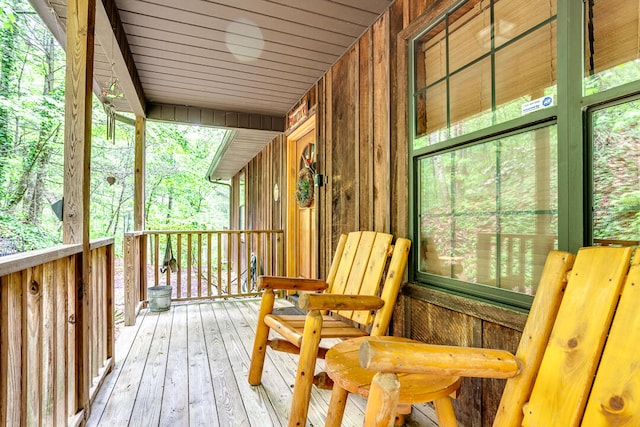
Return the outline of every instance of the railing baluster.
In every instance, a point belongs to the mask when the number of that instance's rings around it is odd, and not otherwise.
[[[231,279],[232,265],[232,244],[233,234],[226,233],[227,237],[227,254],[226,258],[227,270],[227,288],[226,293],[230,295],[232,292],[232,283]]]
[[[143,234],[139,234],[136,238],[137,246],[140,250],[136,254],[136,277],[138,277],[139,282],[139,286],[136,286],[139,297],[138,301],[147,299],[147,294],[148,276],[147,272],[148,264],[148,244],[149,240],[147,235]]]
[[[25,376],[26,392],[26,421],[27,425],[38,425],[41,415],[39,402],[41,397],[40,395],[41,375],[41,361],[42,349],[40,335],[42,333],[41,326],[41,306],[42,266],[39,265],[35,267],[27,270],[27,291],[26,301],[27,317],[26,324],[27,328],[26,335],[26,371],[30,374]]]
[[[99,289],[96,285],[100,282],[98,278],[100,273],[97,269],[99,260],[95,250],[92,254],[90,262],[92,271],[92,288],[89,297],[89,319],[91,319],[91,334],[89,334],[89,342],[90,357],[91,377],[96,376],[99,370],[97,356],[99,350],[99,346],[97,338],[97,333],[99,317],[99,312],[95,306],[95,301],[99,296]]]
[[[154,284],[155,286],[159,286],[159,267],[160,269],[159,262],[159,234],[155,234],[154,237],[154,249],[153,247],[154,255]]]
[[[55,391],[54,399],[55,405],[55,424],[59,426],[65,425],[67,421],[68,407],[68,388],[67,379],[68,366],[66,360],[66,350],[69,345],[68,337],[67,306],[68,291],[66,286],[68,270],[69,259],[65,257],[57,261],[55,276],[56,274],[55,299],[55,326],[54,330],[55,336],[54,365],[56,366]]]
[[[244,280],[238,284],[241,286],[239,290],[239,294],[247,293],[250,285],[250,257],[252,246],[253,248],[252,234],[249,230],[244,232],[241,232],[244,237],[245,246],[244,249],[244,253],[240,254],[241,260],[240,262],[244,264],[241,269],[241,276],[244,276]]]
[[[270,262],[265,262],[266,266],[264,273],[264,274],[269,275],[273,275],[274,256],[270,256]],[[266,242],[266,247],[267,245],[266,251],[267,255],[272,254],[272,241],[273,235],[269,234],[266,234],[265,238]]]
[[[55,324],[55,289],[57,284],[55,281],[55,262],[44,264],[43,269],[41,288],[42,332],[41,340],[42,344],[41,362],[42,370],[41,398],[42,400],[42,419],[44,424],[53,424],[54,416],[54,394],[55,386],[54,382],[55,364],[55,345],[54,340],[56,327]]]
[[[163,265],[166,269],[165,272],[166,277],[166,281],[165,285],[170,286],[171,286],[171,275],[170,260],[171,256],[167,251],[167,250],[172,251],[170,247],[170,235],[168,232],[165,236],[165,255],[163,261]]]
[[[243,267],[242,262],[242,242],[243,244],[242,235],[241,231],[237,233],[238,239],[237,265],[237,294],[242,294],[242,288],[241,283]],[[245,240],[245,244],[247,247],[250,243]]]
[[[187,242],[188,246],[187,251],[188,266],[187,275],[187,298],[191,298],[192,268],[192,235],[190,232],[187,236]]]
[[[181,298],[182,292],[182,275],[184,267],[182,263],[182,234],[178,233],[177,236],[177,268],[176,291],[177,298]]]
[[[222,239],[222,234],[217,232],[217,292],[219,297],[222,293],[222,242],[221,237]]]
[[[76,305],[77,291],[76,287],[77,277],[80,273],[76,268],[78,264],[76,256],[69,258],[67,265],[67,276],[66,278],[67,288],[67,346],[66,350],[67,356],[67,368],[68,372],[67,379],[67,391],[68,398],[67,415],[72,416],[79,405],[76,392],[76,384],[77,380],[76,369],[77,362],[76,357],[76,319],[78,314]],[[135,304],[131,309],[135,317]]]
[[[264,235],[262,233],[258,233],[257,237],[256,258],[256,268],[254,272],[255,276],[252,283],[251,290],[253,292],[255,291],[254,282],[257,286],[257,277],[261,274],[262,260],[262,240]]]
[[[0,422],[4,422],[4,425],[21,425],[21,405],[23,393],[21,380],[23,369],[22,348],[24,344],[22,339],[24,326],[23,319],[25,318],[22,304],[23,272],[16,272],[0,278],[0,314],[2,321],[2,328],[0,328],[0,345],[7,357],[0,359]]]
[[[107,324],[105,329],[106,337],[105,336],[106,348],[105,359],[113,358],[115,354],[115,337],[114,300],[114,249],[113,245],[106,247],[106,264],[107,271],[105,276],[106,280],[105,284],[106,298],[106,305],[105,307],[107,320]]]
[[[200,297],[202,296],[202,240],[202,234],[198,232],[197,236],[198,246],[198,251],[197,274],[197,296]]]
[[[212,257],[212,247],[211,249],[212,241],[212,235],[209,231],[207,234],[207,296],[211,297],[212,293],[211,277]]]

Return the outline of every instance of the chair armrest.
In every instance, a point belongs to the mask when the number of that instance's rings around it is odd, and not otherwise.
[[[295,290],[312,291],[322,291],[326,289],[328,285],[325,281],[316,279],[297,278],[274,276],[258,276],[258,288],[261,289]]]
[[[444,346],[419,343],[403,343],[380,340],[372,341],[363,342],[360,348],[360,363],[362,367],[377,371],[390,372],[414,373],[482,378],[510,378],[518,375],[521,369],[521,363],[514,355],[507,351],[479,348]]]
[[[298,305],[301,309],[308,310],[376,310],[380,308],[384,305],[384,300],[376,296],[356,295],[332,294],[306,294],[299,296]]]

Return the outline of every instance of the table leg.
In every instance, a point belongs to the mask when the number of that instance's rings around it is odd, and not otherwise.
[[[332,392],[329,407],[325,424],[325,427],[340,427],[341,425],[344,412],[348,396],[348,391],[340,387],[335,383]]]
[[[366,427],[392,427],[395,423],[395,417],[400,390],[400,383],[396,374],[392,373],[377,372],[373,378],[368,399],[364,425]]]
[[[440,427],[456,427],[458,426],[451,399],[450,397],[446,397],[434,401],[438,423]]]

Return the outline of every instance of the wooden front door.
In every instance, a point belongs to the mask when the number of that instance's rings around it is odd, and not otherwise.
[[[289,212],[288,261],[287,273],[295,277],[316,278],[318,273],[317,250],[318,243],[317,236],[317,188],[314,184],[314,176],[317,172],[315,120],[309,119],[310,123],[305,123],[288,137],[289,187]]]

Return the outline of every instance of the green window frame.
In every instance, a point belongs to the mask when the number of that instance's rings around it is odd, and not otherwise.
[[[483,284],[456,276],[457,253],[447,246],[443,257],[448,263],[443,272],[435,272],[426,267],[423,251],[430,245],[424,235],[425,197],[424,165],[452,154],[519,135],[551,128],[557,142],[554,155],[556,163],[555,188],[557,206],[534,213],[555,215],[555,248],[575,252],[581,246],[593,244],[592,210],[592,164],[589,126],[593,111],[608,103],[621,102],[640,97],[639,53],[627,51],[619,55],[622,62],[600,53],[608,46],[602,41],[605,24],[613,21],[604,12],[610,9],[604,0],[589,0],[582,2],[559,0],[552,8],[556,13],[521,31],[511,40],[496,42],[496,34],[492,33],[492,42],[487,50],[477,52],[475,58],[460,66],[451,67],[448,49],[451,44],[447,37],[451,18],[480,4],[489,4],[489,27],[492,32],[498,27],[495,10],[497,5],[513,9],[536,1],[524,2],[517,0],[486,0],[482,2],[471,0],[453,4],[446,12],[408,41],[408,59],[409,187],[409,226],[414,242],[409,279],[418,284],[527,311],[534,295],[503,289],[499,286]],[[554,34],[550,39],[554,44],[555,87],[544,86],[538,94],[554,96],[552,106],[519,116],[514,114],[498,117],[496,113],[503,105],[498,96],[501,78],[496,70],[496,58],[509,47],[552,25]],[[459,122],[451,110],[452,97],[450,91],[455,75],[477,66],[483,61],[489,62],[490,82],[484,81],[476,92],[489,94],[483,105],[490,105],[490,109],[471,111],[470,117],[477,119],[477,112],[486,116],[460,131]],[[593,85],[599,77],[612,72],[616,73],[617,79],[608,85]],[[426,60],[427,50],[438,44],[447,54],[441,57],[433,56]],[[440,216],[468,216],[469,212],[449,210]],[[436,72],[429,75],[422,67],[426,64],[436,64]],[[631,7],[632,0],[616,0],[623,9]],[[638,15],[627,11],[617,15],[616,20]],[[442,32],[445,36],[436,41],[430,33]],[[429,116],[433,125],[430,129],[423,121]],[[605,34],[612,43],[618,43],[613,35]],[[490,267],[495,271],[503,269],[499,263]],[[497,248],[499,259],[500,244],[494,241],[493,246]],[[497,226],[497,237],[503,231]],[[494,201],[500,207],[499,196]],[[492,214],[501,215],[498,208]],[[433,94],[428,105],[429,91]],[[517,105],[525,100],[518,98]]]

